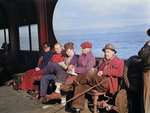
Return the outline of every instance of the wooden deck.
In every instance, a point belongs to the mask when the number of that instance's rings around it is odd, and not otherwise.
[[[27,93],[26,92],[18,93],[17,91],[13,90],[12,84],[11,86],[1,86],[0,89],[0,113],[74,113],[76,112],[72,110],[72,109],[57,103],[44,105],[44,104],[35,105],[34,102],[34,100],[32,100],[28,97],[26,97]],[[86,111],[84,112],[80,112],[83,113],[91,113],[90,111]],[[105,112],[100,112],[103,113],[107,113]]]

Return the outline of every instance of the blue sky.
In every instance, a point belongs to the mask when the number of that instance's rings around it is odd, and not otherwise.
[[[117,27],[124,26],[141,24],[148,23],[150,24],[150,0],[58,0],[58,1],[55,8],[53,19],[53,26],[54,30],[65,30],[76,29],[95,28],[100,28]]]

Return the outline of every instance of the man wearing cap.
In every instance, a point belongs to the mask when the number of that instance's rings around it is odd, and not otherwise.
[[[9,50],[9,45],[7,43],[3,43],[1,47],[2,48],[5,50],[1,51],[0,58],[0,66],[4,68],[0,74],[1,74],[0,78],[0,84],[3,85],[4,84],[1,84],[2,82],[3,83],[8,86],[9,85],[13,82],[12,77],[13,79],[13,74],[15,73],[24,72],[25,70],[25,66],[20,63],[17,57],[17,56],[13,51]]]
[[[91,87],[96,85],[102,81],[106,79],[108,79],[100,85],[95,88],[96,89],[100,92],[106,92],[113,93],[117,91],[118,83],[118,78],[116,77],[121,77],[123,73],[124,62],[116,56],[113,55],[117,52],[116,51],[114,45],[110,43],[109,43],[107,44],[106,44],[105,48],[102,49],[104,53],[104,59],[99,60],[99,64],[97,67],[93,68],[89,71],[87,71],[79,76],[75,79],[74,80],[73,84],[66,85],[62,85],[60,86],[62,90],[67,91],[73,91],[74,89],[74,96],[75,96],[83,92]],[[83,94],[72,101],[72,103],[71,107],[76,109],[77,110],[83,109],[83,107],[85,99],[85,94]],[[112,78],[109,78],[110,77]]]
[[[67,72],[59,72],[56,76],[55,80],[54,81],[57,87],[55,92],[50,95],[45,96],[49,99],[61,99],[62,97],[60,93],[60,89],[59,91],[60,85],[65,84],[65,82],[71,71],[73,73],[79,74],[80,77],[80,74],[85,72],[89,70],[95,66],[95,58],[91,52],[92,44],[89,42],[85,42],[81,44],[82,50],[82,55],[79,56],[78,63],[77,65],[72,65],[72,64],[68,66],[68,68]]]
[[[54,80],[55,76],[56,74],[57,76],[57,73],[61,71],[61,72],[65,72],[67,69],[67,68],[70,64],[75,65],[77,64],[78,55],[75,54],[74,51],[73,45],[75,45],[71,42],[67,42],[69,43],[64,44],[65,51],[67,55],[64,59],[64,61],[63,62],[59,62],[59,63],[54,62],[50,64],[49,68],[46,69],[46,72],[44,72],[44,76],[41,78],[40,85],[40,97],[41,97],[37,102],[36,100],[35,104],[38,104],[43,103],[41,102],[45,100],[45,97],[47,90],[48,85],[50,80]]]

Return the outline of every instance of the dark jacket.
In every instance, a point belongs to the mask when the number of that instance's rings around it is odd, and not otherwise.
[[[41,69],[42,69],[46,66],[47,66],[49,62],[50,62],[53,55],[52,51],[50,51],[46,52],[43,56],[43,60],[40,62],[39,67]]]

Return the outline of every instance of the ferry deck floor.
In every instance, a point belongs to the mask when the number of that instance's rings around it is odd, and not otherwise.
[[[34,104],[34,100],[32,100],[28,97],[26,97],[27,93],[26,92],[18,93],[17,91],[13,90],[12,84],[11,86],[1,86],[0,89],[0,113],[54,113],[54,112],[55,111],[55,113],[71,113],[75,113],[75,112],[68,108],[68,109],[64,107],[62,109],[58,110],[59,111],[51,110],[54,108],[58,108],[57,106],[61,104],[53,104],[45,105],[41,104],[37,105]],[[42,109],[44,108],[41,106],[47,107],[46,109]],[[103,113],[107,113],[105,112],[100,112]],[[86,113],[88,113],[87,111]]]

